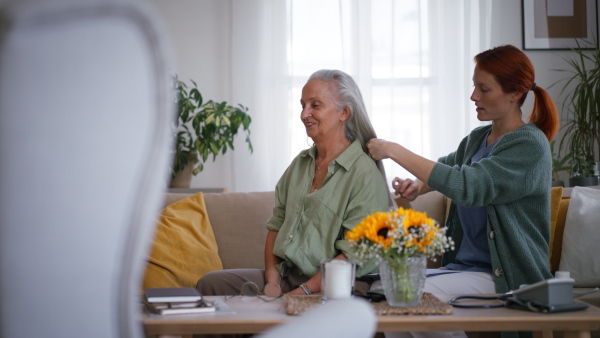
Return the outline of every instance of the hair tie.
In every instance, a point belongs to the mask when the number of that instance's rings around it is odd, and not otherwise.
[[[536,87],[536,83],[534,82],[530,90],[533,91]]]

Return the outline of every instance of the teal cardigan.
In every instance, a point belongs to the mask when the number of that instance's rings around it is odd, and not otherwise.
[[[501,293],[516,289],[522,284],[529,284],[551,278],[549,261],[551,172],[551,155],[549,143],[543,132],[533,124],[527,124],[501,137],[489,157],[471,165],[471,160],[492,125],[476,128],[462,141],[457,151],[439,159],[433,169],[428,182],[429,187],[440,192],[452,200],[447,221],[448,232],[455,242],[456,250],[446,253],[441,260],[444,265],[454,261],[460,245],[463,233],[458,214],[456,204],[471,206],[486,206],[488,215],[487,228],[493,275],[496,292]]]

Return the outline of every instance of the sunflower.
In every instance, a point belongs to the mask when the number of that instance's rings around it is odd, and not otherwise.
[[[348,240],[357,242],[363,239],[379,245],[386,249],[391,246],[393,238],[390,236],[392,231],[397,225],[390,217],[389,213],[377,212],[362,220],[357,226],[346,234],[346,239]]]

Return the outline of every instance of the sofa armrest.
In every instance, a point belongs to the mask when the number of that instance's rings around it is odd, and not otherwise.
[[[166,193],[165,196],[163,204],[163,208],[164,208],[169,205],[183,199],[192,195],[193,194],[185,193]]]

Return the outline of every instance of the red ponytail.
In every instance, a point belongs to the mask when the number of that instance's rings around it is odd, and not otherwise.
[[[533,108],[529,118],[529,122],[537,124],[535,125],[544,132],[549,141],[552,141],[559,128],[559,122],[558,113],[554,103],[547,91],[537,86],[533,89],[535,97]]]

